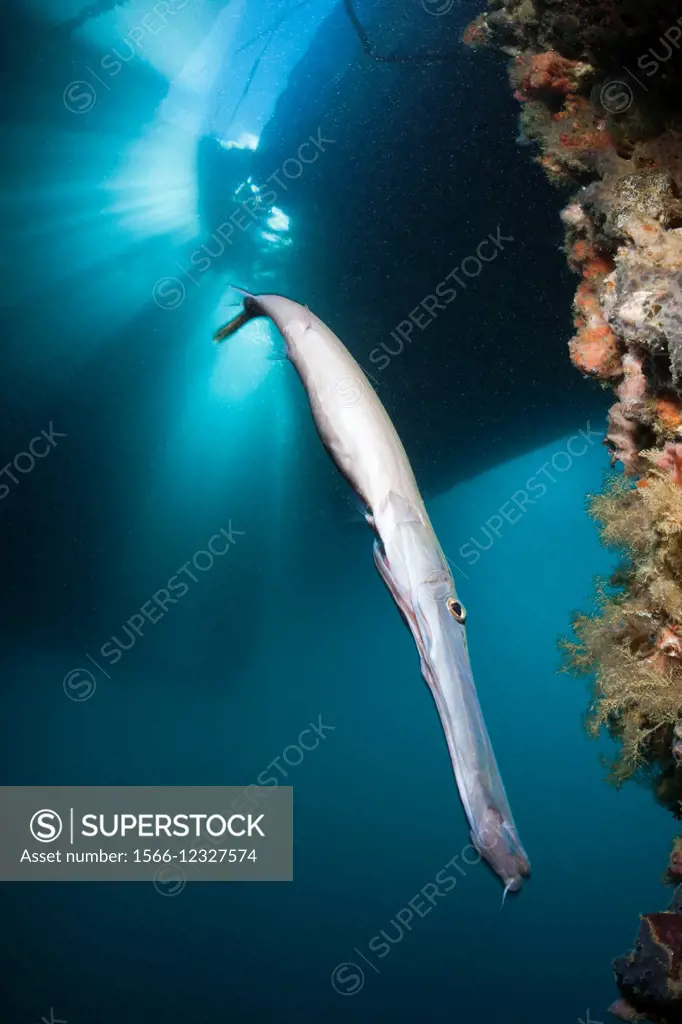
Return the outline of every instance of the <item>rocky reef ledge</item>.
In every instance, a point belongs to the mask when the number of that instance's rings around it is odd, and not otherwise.
[[[602,492],[588,499],[604,543],[619,551],[622,563],[612,578],[597,581],[595,612],[574,617],[574,637],[563,644],[567,668],[594,678],[594,693],[586,724],[593,735],[605,728],[617,742],[610,774],[616,784],[637,773],[650,779],[659,799],[679,818],[682,792],[682,8],[678,0],[491,0],[488,9],[466,28],[462,41],[473,47],[488,46],[508,56],[511,84],[520,106],[521,140],[535,144],[534,159],[567,197],[562,214],[567,260],[579,279],[574,301],[575,332],[568,342],[569,357],[580,373],[615,392],[604,436],[614,469]],[[636,950],[613,964],[623,997],[611,1010],[622,1020],[651,1020],[661,1024],[682,1022],[682,891],[679,887],[669,912],[643,915]]]
[[[632,1022],[649,1020],[658,1024],[673,1024],[682,1020],[682,838],[677,838],[673,847],[665,881],[676,886],[668,912],[646,914],[641,916],[639,932],[633,950],[625,956],[616,959],[613,964],[618,985],[622,994],[610,1007],[611,1013],[620,1020]]]

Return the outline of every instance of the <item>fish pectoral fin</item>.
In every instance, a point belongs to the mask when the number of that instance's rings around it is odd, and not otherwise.
[[[375,564],[380,574],[407,624],[413,632],[416,628],[416,621],[413,609],[408,605],[403,596],[392,573],[384,551],[383,546],[379,540],[375,540],[373,547],[373,552]]]
[[[428,663],[416,617],[414,610],[403,596],[391,571],[380,541],[376,540],[373,547],[374,561],[379,572],[400,611],[402,617],[412,634],[419,653],[422,674],[429,685],[435,685]]]
[[[349,503],[351,510],[344,522],[351,523],[369,523],[373,528],[373,520],[368,510],[366,504],[356,495],[349,497]]]

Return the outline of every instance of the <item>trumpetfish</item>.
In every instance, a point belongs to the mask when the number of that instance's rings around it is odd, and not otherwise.
[[[306,390],[317,431],[330,456],[365,505],[367,521],[375,533],[374,562],[410,630],[419,654],[422,674],[431,691],[440,717],[461,800],[470,826],[472,843],[504,883],[503,903],[508,891],[518,891],[531,869],[516,828],[479,703],[470,664],[465,627],[466,612],[456,592],[453,576],[432,526],[409,461],[393,423],[363,371],[340,340],[309,308],[280,295],[243,293],[243,310],[215,333],[216,343],[226,339],[254,317],[270,317],[285,340],[287,358],[292,362]]]

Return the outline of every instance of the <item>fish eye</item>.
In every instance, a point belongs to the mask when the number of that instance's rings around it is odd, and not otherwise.
[[[452,598],[448,598],[446,603],[450,613],[460,624],[464,624],[466,619],[466,610],[459,600]]]

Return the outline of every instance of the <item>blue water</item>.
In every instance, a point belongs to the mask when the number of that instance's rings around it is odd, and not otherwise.
[[[244,783],[264,772],[295,786],[295,882],[276,885],[189,885],[175,898],[162,898],[151,885],[77,885],[5,887],[3,903],[11,912],[13,943],[9,961],[14,984],[13,1019],[32,1020],[28,1007],[63,1006],[68,1019],[206,1021],[228,1013],[231,1019],[434,1020],[458,1019],[547,1021],[576,1021],[589,1006],[597,1020],[613,996],[608,961],[628,945],[641,907],[660,905],[666,895],[657,882],[674,829],[645,789],[631,786],[618,793],[604,783],[596,745],[581,730],[584,686],[557,672],[556,642],[571,608],[589,601],[592,574],[611,565],[583,511],[583,492],[599,485],[606,457],[596,444],[562,475],[554,473],[546,493],[500,536],[461,580],[460,592],[468,607],[470,648],[481,699],[523,839],[533,860],[533,880],[499,913],[500,885],[483,866],[466,867],[468,836],[435,710],[419,674],[413,644],[371,564],[368,531],[327,522],[300,556],[288,582],[254,584],[252,566],[258,567],[258,540],[248,533],[234,550],[242,559],[214,570],[216,592],[245,602],[260,626],[246,657],[227,620],[221,627],[224,663],[207,669],[203,648],[212,597],[196,588],[169,620],[158,624],[82,705],[66,701],[57,680],[63,668],[82,659],[82,647],[66,643],[61,653],[25,651],[3,700],[3,720],[12,724],[10,781],[29,783]],[[566,445],[565,437],[455,488],[431,502],[432,519],[452,560],[460,548],[535,473]],[[455,887],[427,913],[425,900],[401,936],[399,914],[456,856]],[[188,631],[197,635],[197,651],[179,670],[168,666],[169,652]],[[291,747],[310,723],[322,724],[324,740],[301,761]],[[313,564],[335,551],[333,579],[325,581]],[[331,988],[332,971],[348,963],[335,977],[345,996]],[[130,581],[130,610],[142,592]]]
[[[293,883],[211,884],[191,881],[173,897],[145,883],[1,885],[4,1022],[32,1024],[51,1014],[72,1024],[213,1024],[218,1021],[566,1022],[603,1021],[615,993],[609,962],[632,945],[639,913],[663,907],[668,897],[659,880],[676,826],[644,786],[608,787],[599,756],[612,746],[588,739],[581,725],[589,684],[558,673],[557,640],[568,632],[572,610],[590,607],[594,577],[614,567],[585,511],[585,495],[603,482],[605,395],[578,379],[566,356],[573,283],[564,267],[556,198],[516,142],[516,113],[499,63],[466,50],[452,63],[396,69],[366,59],[341,5],[312,2],[281,25],[257,68],[258,40],[285,8],[210,0],[182,8],[103,84],[88,75],[149,12],[139,4],[23,6],[12,21],[14,87],[4,117],[11,152],[5,193],[12,251],[4,282],[3,465],[43,429],[60,431],[55,448],[0,499],[2,538],[3,784],[247,785],[263,777],[294,786],[295,851]],[[469,865],[468,835],[435,708],[420,674],[414,645],[372,564],[371,535],[318,441],[303,390],[291,366],[268,357],[282,348],[274,330],[254,322],[220,352],[210,344],[211,332],[234,311],[227,282],[288,293],[324,316],[370,373],[405,442],[468,615],[469,645],[479,696],[534,877],[500,912],[501,885],[483,865]],[[220,143],[259,137],[252,177],[261,182],[322,125],[333,145],[277,202],[276,241],[245,231],[199,275],[193,259],[231,208],[226,182],[237,166]],[[456,304],[378,372],[370,356],[421,299],[501,222],[514,245],[456,298]],[[446,19],[388,1],[355,5],[383,53],[453,48],[477,4],[462,4]],[[219,530],[234,531],[235,543],[125,651],[123,626]],[[86,664],[97,688],[85,702],[67,699],[63,678]],[[181,301],[159,301],[158,281],[182,282]],[[321,742],[301,757],[300,735],[314,726]]]

